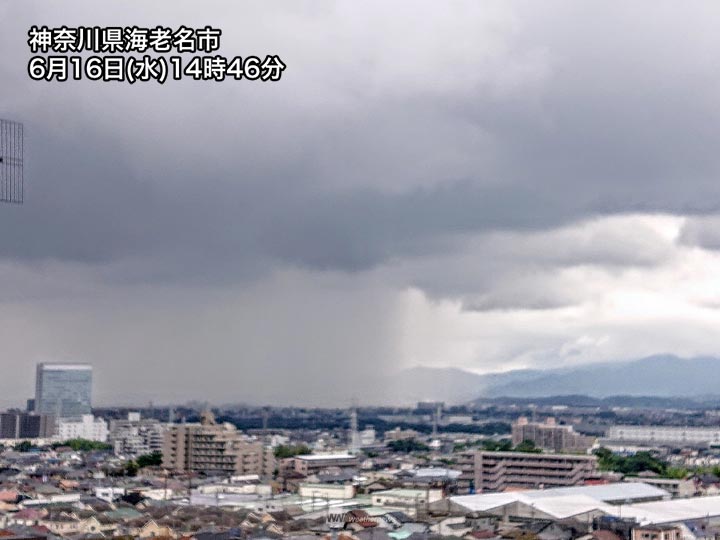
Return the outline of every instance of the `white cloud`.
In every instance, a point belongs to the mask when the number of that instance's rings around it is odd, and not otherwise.
[[[468,249],[457,260],[443,259],[448,272],[443,276],[434,264],[430,281],[441,287],[443,297],[452,289],[458,301],[435,301],[415,290],[408,292],[407,326],[407,362],[436,366],[453,365],[480,372],[522,368],[540,368],[641,357],[666,352],[687,356],[717,354],[716,337],[720,324],[720,253],[690,247],[675,242],[685,220],[675,216],[632,215],[604,218],[543,233],[517,234],[497,244],[480,239],[465,246],[482,246],[478,253]],[[470,297],[485,301],[492,296],[491,309],[464,311],[461,291],[470,291]],[[464,270],[460,286],[455,279],[458,267]],[[633,248],[644,255],[640,259],[634,256]],[[418,273],[426,270],[420,262]],[[443,278],[448,282],[442,290]]]

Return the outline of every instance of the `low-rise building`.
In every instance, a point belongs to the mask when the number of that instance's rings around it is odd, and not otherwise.
[[[486,493],[452,497],[430,504],[430,511],[437,513],[452,513],[459,515],[471,513],[490,514],[506,519],[519,518],[523,520],[534,519],[546,521],[573,519],[587,524],[605,514],[615,518],[626,515],[626,508],[639,508],[646,504],[663,504],[669,502],[669,494],[663,490],[641,483],[620,483],[589,485],[559,488],[528,490],[512,490],[500,493]]]
[[[332,468],[358,468],[358,457],[350,454],[312,454],[310,455],[301,455],[293,458],[293,466],[295,471],[306,476],[317,473],[325,469]]]
[[[654,525],[652,526],[637,527],[632,529],[631,540],[681,540],[682,536],[682,532],[679,527],[670,525]]]
[[[641,482],[664,490],[671,494],[673,498],[681,497],[683,498],[695,495],[697,488],[694,480],[690,479],[675,479],[652,477],[632,477],[628,476],[623,479],[627,482]]]
[[[649,446],[696,447],[720,446],[720,428],[662,426],[644,425],[639,426],[631,425],[617,425],[609,428],[607,435],[607,441],[602,443],[615,444],[619,443],[630,444],[639,444]]]
[[[416,515],[418,510],[427,508],[430,504],[440,500],[444,497],[441,489],[408,489],[400,488],[378,491],[372,494],[372,505],[400,509],[409,514]]]
[[[386,444],[393,441],[406,440],[416,438],[420,436],[420,432],[412,429],[406,429],[396,428],[391,430],[385,431],[384,436],[384,441]]]
[[[302,498],[321,499],[331,500],[340,499],[351,499],[355,497],[355,487],[351,484],[333,484],[311,483],[300,483],[298,493]]]

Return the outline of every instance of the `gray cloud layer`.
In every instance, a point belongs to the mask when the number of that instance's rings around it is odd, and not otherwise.
[[[633,267],[658,268],[674,258],[673,245],[641,222],[630,221],[586,232],[593,220],[621,214],[713,214],[720,200],[717,55],[720,6],[710,1],[690,5],[556,2],[354,3],[204,3],[78,2],[5,2],[0,3],[0,81],[0,115],[24,120],[27,131],[27,205],[0,211],[0,226],[6,233],[0,246],[8,282],[16,284],[6,298],[17,299],[39,322],[29,332],[36,344],[6,362],[32,361],[36,355],[82,354],[102,366],[140,366],[150,356],[157,381],[169,366],[183,366],[170,382],[191,398],[203,393],[183,386],[198,371],[192,354],[176,354],[190,344],[220,372],[240,357],[253,382],[297,364],[323,382],[333,365],[381,370],[400,361],[406,336],[397,317],[377,317],[375,309],[392,313],[402,291],[415,286],[434,299],[452,298],[473,309],[545,309],[576,305],[588,297],[555,277],[560,269],[588,265],[616,273]],[[26,75],[26,32],[30,25],[179,24],[222,26],[225,54],[278,53],[289,67],[281,83],[170,83],[164,87],[73,82],[62,85],[30,82]],[[213,296],[218,289],[253,306],[274,305],[263,328],[245,322],[209,338],[188,331],[182,315],[174,314],[172,297],[185,297],[184,311],[215,301],[213,325],[243,308]],[[305,316],[290,317],[306,299],[295,287],[347,308],[328,311],[313,330]],[[157,310],[163,323],[148,321],[125,359],[113,352],[128,324]],[[129,299],[112,318],[118,334],[97,326],[89,336],[82,327],[119,297]],[[82,335],[91,345],[51,332],[55,301],[65,306],[69,335]],[[296,349],[271,346],[273,339],[295,331]],[[503,368],[507,355],[477,359],[483,369]],[[168,350],[156,344],[184,334],[188,341]],[[274,388],[294,398],[304,395],[276,381]],[[347,296],[322,282],[342,278]],[[294,278],[275,289],[267,284],[290,273]],[[335,346],[331,335],[343,336],[348,347]],[[223,386],[222,395],[234,398],[235,386]],[[165,333],[164,323],[185,330]],[[374,300],[357,304],[355,293]],[[312,375],[302,385],[315,388]],[[15,305],[4,316],[13,321]]]

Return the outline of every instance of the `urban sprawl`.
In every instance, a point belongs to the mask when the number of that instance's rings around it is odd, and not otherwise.
[[[539,399],[483,398],[460,406],[426,401],[411,407],[359,407],[329,409],[191,404],[160,407],[94,407],[92,403],[92,365],[46,363],[37,365],[34,397],[24,407],[0,412],[0,540],[143,538],[215,540],[250,539],[434,540],[453,539],[572,540],[689,540],[720,537],[720,407],[682,407],[659,400],[633,403],[594,402],[579,396]]]

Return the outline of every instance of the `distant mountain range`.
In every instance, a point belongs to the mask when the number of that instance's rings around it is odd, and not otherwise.
[[[666,398],[682,398],[692,401],[702,401],[720,395],[720,358],[704,357],[685,359],[670,355],[658,355],[636,360],[596,364],[548,370],[521,370],[481,375],[454,368],[412,368],[400,372],[389,381],[394,389],[387,395],[394,395],[396,401],[407,403],[422,400],[438,400],[456,404],[481,399],[504,397],[531,398],[558,396],[587,396],[593,398],[606,398],[610,396],[654,396]]]
[[[599,398],[582,395],[559,395],[543,397],[503,397],[479,398],[471,402],[477,405],[506,405],[510,404],[519,405],[555,406],[609,408],[616,407],[654,409],[703,409],[720,407],[720,396],[699,396],[694,398],[651,396],[636,396],[618,395]]]

